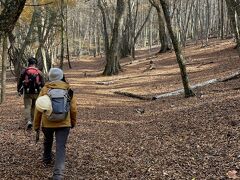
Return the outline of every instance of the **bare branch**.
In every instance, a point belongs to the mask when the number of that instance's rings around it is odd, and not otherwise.
[[[31,4],[27,4],[24,6],[44,6],[54,3],[52,2],[48,2],[50,3],[40,4],[35,4],[37,5]]]

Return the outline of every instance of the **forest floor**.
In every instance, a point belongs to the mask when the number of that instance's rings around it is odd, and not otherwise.
[[[217,83],[195,89],[196,97],[184,98],[183,94],[176,96],[162,98],[154,101],[141,100],[115,94],[114,91],[120,91],[143,95],[148,97],[182,88],[181,79],[174,52],[170,52],[156,56],[157,49],[147,50],[138,51],[136,60],[131,63],[130,57],[121,60],[123,71],[118,76],[107,77],[101,76],[105,64],[103,58],[83,57],[72,61],[73,69],[65,68],[66,76],[73,88],[78,100],[78,126],[71,130],[67,147],[66,170],[66,179],[157,179],[226,179],[240,176],[240,82],[238,78],[224,82]],[[35,132],[29,132],[25,130],[25,124],[23,114],[23,100],[16,95],[16,83],[9,75],[7,83],[7,101],[0,105],[0,179],[46,179],[52,175],[52,167],[45,167],[41,162],[43,136],[41,132],[40,142],[35,145]],[[191,86],[211,79],[225,77],[239,70],[240,62],[232,40],[213,40],[208,47],[202,48],[198,45],[187,46],[184,50],[187,60],[187,68]],[[157,68],[151,70],[146,70],[151,59]],[[98,82],[109,82],[107,86]]]

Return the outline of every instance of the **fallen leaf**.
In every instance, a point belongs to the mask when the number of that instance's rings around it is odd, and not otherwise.
[[[237,171],[235,170],[230,170],[232,171],[228,171],[227,174],[228,178],[233,179],[240,179],[239,175],[238,177],[237,175]]]

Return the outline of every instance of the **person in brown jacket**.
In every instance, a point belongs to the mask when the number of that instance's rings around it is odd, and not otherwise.
[[[65,166],[65,147],[69,133],[70,129],[71,128],[75,127],[76,123],[76,119],[77,107],[76,99],[72,91],[72,97],[70,103],[70,109],[65,120],[59,121],[51,121],[47,118],[49,118],[48,113],[42,112],[38,110],[38,108],[35,109],[34,122],[34,130],[38,133],[41,126],[44,136],[44,143],[43,162],[46,164],[50,164],[52,160],[52,147],[54,135],[55,132],[56,144],[56,154],[54,167],[53,178],[54,180],[58,180],[63,179]],[[69,90],[70,86],[65,80],[63,76],[63,71],[58,68],[51,68],[49,72],[49,82],[46,83],[40,92],[39,97],[43,96],[48,94],[49,90],[54,89],[60,89]]]

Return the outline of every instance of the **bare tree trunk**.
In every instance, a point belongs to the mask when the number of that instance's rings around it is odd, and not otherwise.
[[[184,87],[185,97],[190,97],[195,95],[189,85],[188,77],[185,64],[185,59],[181,51],[181,49],[176,37],[173,31],[171,23],[169,7],[167,0],[160,0],[160,2],[162,6],[165,17],[166,22],[170,36],[172,41],[176,56],[178,64],[180,69],[182,80],[183,85]]]
[[[198,18],[199,14],[198,16],[199,12],[198,10],[199,4],[199,0],[196,1],[195,10],[194,20],[193,31],[193,37],[196,42],[197,45],[198,41],[198,26],[199,28]]]
[[[61,68],[63,68],[64,54],[64,14],[63,10],[64,12],[64,6],[63,8],[64,4],[64,0],[61,0],[61,55],[59,68],[63,69]]]
[[[206,30],[205,35],[206,41],[205,45],[208,46],[209,36],[208,38],[209,34],[210,22],[210,5],[209,0],[206,0],[206,28],[205,32]]]
[[[189,1],[188,0],[186,6],[185,21],[183,33],[183,43],[182,41],[183,46],[186,46],[186,43],[188,36],[189,23],[192,11],[195,1],[196,0],[192,0],[190,7],[190,9],[188,13],[187,12],[188,5]]]
[[[221,38],[223,41],[224,37],[224,0],[221,0]]]
[[[164,53],[168,51],[169,50],[170,50],[169,46],[168,45],[168,40],[167,33],[166,33],[164,20],[162,16],[162,12],[160,8],[158,9],[157,10],[158,19],[159,29],[159,37],[161,45],[161,47],[159,51],[159,53]]]
[[[43,60],[42,58],[44,72],[47,73],[48,73],[47,62],[46,56],[46,52],[44,48],[42,47],[40,48],[42,56]]]
[[[153,36],[152,38],[153,28],[153,15],[151,14],[149,19],[148,28],[148,39],[149,53],[149,55],[152,49],[152,47],[153,39],[152,41]]]
[[[236,7],[233,0],[225,0],[227,5],[229,18],[231,21],[232,28],[236,39],[238,52],[240,58],[240,36],[238,27],[235,15],[236,15],[237,11],[236,13]]]
[[[106,17],[106,13],[102,4],[101,0],[98,0],[98,5],[102,14],[103,20],[104,29],[105,43],[106,63],[105,69],[104,70],[103,75],[113,75],[118,74],[120,69],[121,69],[119,61],[120,55],[119,57],[120,49],[120,33],[122,29],[123,25],[123,17],[125,9],[125,0],[117,0],[117,3],[115,13],[115,19],[113,27],[112,31],[111,29],[112,35],[111,42],[109,45],[109,36],[107,30]]]
[[[24,7],[26,0],[17,0],[19,1],[13,0],[6,0],[4,4],[2,12],[1,10],[0,19],[0,42],[2,37],[2,36],[6,36],[7,33],[8,35],[10,41],[10,38],[13,42],[15,38],[14,37],[12,34],[12,32],[19,17]],[[17,77],[19,73],[21,68],[20,67],[20,62],[18,62],[18,59],[15,59],[12,61],[15,67],[14,72]],[[13,47],[12,51],[16,52],[17,50],[16,48],[12,46]]]
[[[15,41],[16,37],[11,33],[8,34],[9,38],[10,46],[8,54],[9,54],[10,62],[13,64],[14,68],[14,74],[17,78],[17,81],[20,76],[20,74],[22,70],[22,64],[26,64],[27,63],[26,61],[27,59],[25,55],[25,51],[28,45],[30,44],[31,36],[33,32],[36,19],[37,14],[36,11],[34,11],[32,17],[26,37],[22,42],[18,49],[17,46],[16,48]]]
[[[67,51],[67,55],[68,65],[70,69],[72,68],[71,65],[70,60],[69,45],[68,30],[68,5],[67,5],[66,10],[66,39]],[[68,4],[68,0],[67,1]]]
[[[135,46],[140,35],[147,22],[149,19],[152,9],[153,6],[151,4],[151,7],[150,7],[147,15],[143,23],[140,28],[136,34],[136,36],[134,38],[134,43],[132,49],[132,54],[133,52],[132,56],[135,60]]]
[[[106,62],[108,59],[108,57],[107,57],[109,53],[110,50],[109,39],[107,24],[106,15],[104,10],[104,6],[103,8],[101,0],[98,0],[98,6],[102,14],[103,29],[104,43],[106,58]]]
[[[1,94],[0,100],[0,104],[5,101],[5,97],[6,81],[6,72],[7,66],[6,68],[7,56],[8,43],[7,40],[7,34],[4,34],[3,37],[3,43],[2,41],[3,45],[2,60],[1,78],[1,91],[0,96]]]
[[[19,1],[13,0],[7,0],[4,4],[4,8],[1,12],[0,17],[0,37],[6,33],[11,33],[14,28],[15,25],[24,7],[26,0],[17,0]]]
[[[125,1],[123,0],[118,0],[117,3],[117,7],[116,11],[115,20],[113,28],[113,33],[110,47],[110,51],[109,56],[108,54],[109,59],[107,59],[107,63],[104,70],[103,74],[106,75],[113,75],[118,74],[120,69],[121,69],[119,61],[119,53],[120,37],[119,39],[120,34],[123,24],[123,16],[125,9]]]
[[[128,14],[129,18],[128,16],[129,36],[129,42],[125,42],[128,43],[130,46],[130,53],[134,59],[135,55],[135,52],[132,51],[134,50],[133,47],[134,43],[135,31],[135,22],[133,22],[137,19],[134,18],[133,20],[132,15],[132,9],[133,9],[132,7],[131,0],[128,0],[128,12],[129,16]],[[138,9],[138,1],[137,3],[137,11]],[[137,17],[137,13],[138,13],[136,10],[136,15]],[[128,49],[125,50],[128,51]]]
[[[164,15],[162,11],[162,9],[158,1],[157,3],[156,0],[149,0],[149,1],[155,8],[157,12],[158,18],[159,38],[161,46],[160,51],[159,49],[159,53],[164,53],[168,51],[166,50],[170,50],[170,49],[168,45],[168,39],[165,27],[166,27],[166,25],[163,17]]]
[[[101,52],[101,43],[100,42],[101,40],[99,22],[97,22],[96,29],[96,42],[95,40],[96,46],[96,55],[99,56]]]

